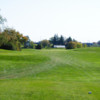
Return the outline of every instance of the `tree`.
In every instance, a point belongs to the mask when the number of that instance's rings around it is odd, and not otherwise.
[[[100,41],[99,41],[97,43],[100,47]]]
[[[5,17],[4,19],[0,14],[0,24],[5,24],[3,23],[7,21]]]
[[[6,18],[5,18],[0,15],[0,23],[1,27],[0,28],[0,33],[2,30],[2,28],[1,28],[5,21],[6,22],[7,21]]]
[[[71,41],[67,43],[66,48],[67,49],[75,49],[77,44],[75,43],[77,42],[73,42]]]
[[[58,45],[59,43],[59,38],[57,34],[55,34],[54,37],[50,38],[50,43],[52,43],[54,45]]]
[[[76,42],[77,48],[82,48],[82,43]]]
[[[74,39],[71,41],[76,42],[78,41]]]
[[[23,39],[23,35],[18,32],[15,30],[10,28],[6,28],[0,35],[0,48],[14,50],[21,50],[21,43]]]
[[[23,37],[27,39],[24,43],[24,48],[29,48],[31,40],[30,40],[29,36],[27,36]]]
[[[69,42],[72,42],[72,38],[70,37],[66,39],[65,42],[65,46],[67,47]]]
[[[67,38],[65,42],[67,43],[72,42],[72,38],[70,37],[68,38]]]
[[[60,45],[64,45],[65,44],[64,41],[64,37],[61,35],[59,39],[59,43]]]
[[[23,34],[20,40],[20,42],[23,46],[28,40],[27,36],[23,36]]]
[[[16,44],[16,49],[17,51],[21,51],[21,43],[17,41]]]
[[[35,49],[37,45],[38,44],[33,43],[33,49]]]
[[[54,45],[58,45],[58,42],[59,38],[57,34],[54,35],[53,43]]]
[[[33,47],[34,45],[33,46],[34,42],[32,41],[30,41],[29,48],[35,48]]]
[[[44,47],[42,48],[49,47],[50,43],[48,40],[42,40],[41,43],[41,45]]]
[[[95,47],[99,47],[99,44],[95,42],[94,41],[92,46]]]
[[[42,48],[41,44],[37,44],[36,49],[42,49]]]
[[[1,48],[5,49],[9,49],[13,50],[16,49],[16,43],[17,39],[15,30],[11,29],[6,29],[0,34],[1,40],[0,38]]]
[[[84,44],[83,45],[84,48],[88,46],[87,45],[86,43]]]

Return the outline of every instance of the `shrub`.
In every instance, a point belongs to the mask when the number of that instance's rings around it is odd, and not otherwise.
[[[5,44],[2,44],[0,47],[0,48],[10,50],[16,50],[16,45],[10,42],[9,42]]]
[[[87,48],[87,44],[83,44],[84,49],[86,46]]]
[[[33,44],[33,49],[35,49],[37,45],[38,44]]]
[[[70,42],[66,44],[66,49],[75,49],[77,46],[76,42]]]
[[[50,43],[48,40],[42,40],[41,43],[42,47],[45,48],[49,47]]]
[[[36,49],[42,49],[42,47],[39,43],[36,47]]]
[[[76,45],[77,43],[77,48],[82,48],[82,43],[77,42]]]

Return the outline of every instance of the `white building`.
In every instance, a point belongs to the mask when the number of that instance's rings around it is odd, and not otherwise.
[[[54,48],[65,48],[65,45],[54,45]]]

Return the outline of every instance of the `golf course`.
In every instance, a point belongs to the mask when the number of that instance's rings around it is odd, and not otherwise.
[[[23,49],[20,51],[6,50],[0,49],[0,100],[100,100],[100,47],[88,47],[84,48],[74,49],[69,50],[65,49],[43,49],[39,50],[33,49]]]

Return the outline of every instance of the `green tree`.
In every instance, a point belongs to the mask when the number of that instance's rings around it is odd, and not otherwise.
[[[4,19],[0,14],[0,24],[5,24],[3,23],[7,21],[5,17]]]
[[[75,49],[77,45],[76,42],[73,42],[71,41],[67,43],[66,49]]]
[[[87,46],[86,42],[84,45],[83,43],[83,47],[86,48]]]
[[[5,19],[7,18],[5,18],[0,15],[0,33],[2,31],[2,27],[4,24],[4,22],[8,21]]]
[[[82,48],[82,43],[78,42],[76,42],[77,48]]]
[[[65,42],[68,43],[73,41],[71,37],[67,38]]]
[[[20,45],[23,38],[22,37],[24,36],[15,30],[10,28],[6,28],[0,35],[0,48],[13,50],[20,50],[21,49],[21,45]],[[18,47],[17,48],[17,46],[18,46]],[[20,49],[18,49],[18,48],[19,48]]]
[[[33,47],[34,45],[33,46],[34,42],[32,41],[30,41],[29,48],[35,48]]]
[[[1,45],[0,43],[1,47],[1,48],[6,49],[12,49],[12,50],[16,48],[15,45],[16,47],[16,43],[17,39],[15,30],[11,29],[5,29],[0,35],[1,39],[0,40]]]
[[[42,48],[41,44],[37,44],[36,49],[42,49]]]
[[[59,38],[57,34],[55,34],[54,37],[50,38],[50,43],[52,43],[54,45],[58,45],[59,43]]]
[[[41,44],[43,48],[48,47],[50,46],[50,42],[49,41],[45,39],[46,40],[42,40],[41,43]]]
[[[100,39],[97,43],[100,47]]]
[[[71,41],[76,42],[78,41],[74,39]]]
[[[60,45],[64,45],[65,44],[64,41],[64,37],[61,35],[59,39],[59,43]]]

